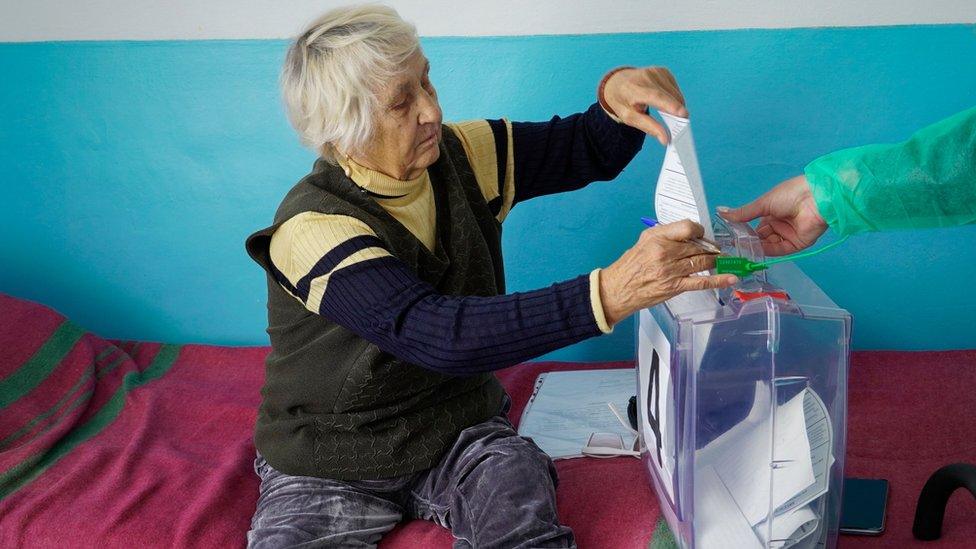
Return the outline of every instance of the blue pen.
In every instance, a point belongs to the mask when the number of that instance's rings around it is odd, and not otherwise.
[[[721,250],[717,245],[706,240],[698,238],[695,238],[690,241],[698,245],[705,251],[709,253],[720,254]],[[653,227],[659,225],[659,221],[653,218],[642,216],[641,219],[642,223],[649,227]]]

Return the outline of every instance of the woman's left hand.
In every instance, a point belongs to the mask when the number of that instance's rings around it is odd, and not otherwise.
[[[650,108],[681,117],[689,117],[683,96],[674,77],[666,67],[648,67],[646,68],[630,68],[617,71],[605,83],[603,91],[603,99],[619,119],[623,123],[641,130],[655,137],[663,146],[668,143],[668,133],[661,124],[646,112]]]

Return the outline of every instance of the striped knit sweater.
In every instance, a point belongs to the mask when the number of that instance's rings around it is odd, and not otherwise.
[[[388,297],[410,291],[417,278],[386,249],[367,225],[351,217],[308,212],[291,218],[278,229],[271,241],[270,257],[289,284],[302,284],[295,295],[310,311],[333,318],[347,318],[346,326],[392,353],[431,369],[453,374],[489,371],[509,366],[575,342],[549,336],[544,342],[537,337],[560,325],[552,321],[579,312],[565,310],[558,297],[560,287],[588,283],[592,314],[601,332],[609,332],[599,294],[599,269],[592,271],[585,282],[575,279],[524,296],[533,304],[527,308],[506,296],[475,300],[442,299],[422,300],[404,310],[393,306]],[[533,197],[576,189],[594,180],[613,179],[638,151],[644,134],[613,122],[596,104],[585,113],[544,123],[513,123],[503,120],[481,120],[448,125],[460,138],[486,202],[496,204],[498,222],[502,222],[515,204]],[[428,171],[412,181],[397,180],[347,160],[339,160],[347,175],[433,252],[437,221]],[[343,304],[366,304],[386,318],[410,318],[399,334],[376,333],[374,316],[362,315],[359,305],[347,311]],[[328,273],[322,268],[322,258],[330,258]],[[431,333],[427,327],[442,326]],[[423,326],[423,334],[413,332]],[[477,323],[463,321],[477,318]]]
[[[409,404],[419,393],[443,395],[445,411],[459,404],[448,402],[453,396],[470,403],[450,412],[452,424],[435,428],[413,416],[408,404],[391,404],[396,395],[375,396],[377,403],[356,402],[357,420],[316,421],[312,432],[301,429],[301,418],[324,410],[332,418],[344,406],[330,393],[331,402],[302,402],[315,396],[282,398],[282,392],[302,393],[295,380],[281,382],[297,370],[281,366],[300,353],[293,341],[276,345],[276,340],[293,338],[288,331],[314,338],[315,330],[291,321],[274,325],[275,301],[270,301],[272,348],[257,435],[258,448],[273,466],[287,473],[353,479],[404,474],[431,466],[460,429],[499,412],[483,374],[609,331],[598,295],[599,270],[534,291],[505,295],[500,256],[485,265],[496,282],[489,285],[445,283],[455,265],[463,265],[475,239],[488,238],[489,248],[500,250],[500,228],[488,231],[451,227],[449,240],[466,240],[446,244],[441,216],[456,206],[438,203],[435,174],[443,159],[414,181],[399,181],[346,160],[340,164],[347,178],[381,215],[360,215],[359,210],[312,207],[289,210],[275,225],[249,238],[248,250],[270,273],[272,295],[287,295],[309,315],[325,320],[320,329],[327,335],[335,324],[405,365],[414,365],[437,376],[403,388],[402,401]],[[514,205],[533,197],[580,188],[592,181],[613,179],[641,148],[643,133],[612,121],[597,104],[583,113],[542,123],[510,123],[504,120],[476,121],[447,126],[444,141],[456,140],[477,194],[467,199],[481,202],[499,225]],[[417,252],[405,252],[402,243],[392,243],[384,213],[430,255],[447,257],[448,270],[439,283],[416,262]],[[391,440],[375,441],[378,426],[392,422],[423,432],[399,433]],[[338,364],[321,364],[320,368],[348,369],[343,353],[332,353]],[[328,378],[331,372],[312,369],[307,375]],[[476,376],[466,381],[446,382],[454,376]],[[435,390],[433,380],[454,385]],[[311,387],[322,381],[308,377],[304,381]],[[383,456],[367,455],[380,445]],[[299,441],[308,437],[322,439],[312,444]],[[323,453],[323,439],[333,448]],[[424,408],[436,409],[427,398]],[[451,151],[442,144],[442,157]]]

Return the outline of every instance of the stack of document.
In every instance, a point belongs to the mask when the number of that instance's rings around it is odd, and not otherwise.
[[[617,433],[629,449],[635,436],[608,410],[608,403],[613,403],[618,410],[627,411],[628,402],[635,392],[635,372],[633,368],[620,369],[585,370],[543,373],[538,378],[532,395],[523,412],[517,433],[531,439],[553,459],[581,457],[590,436],[595,433]]]
[[[770,412],[769,386],[757,382],[754,404],[747,418],[697,452],[695,496],[701,519],[696,530],[701,547],[786,548],[817,542],[809,536],[817,529],[822,513],[822,497],[828,490],[829,469],[831,464],[832,430],[824,402],[812,391],[806,388]]]

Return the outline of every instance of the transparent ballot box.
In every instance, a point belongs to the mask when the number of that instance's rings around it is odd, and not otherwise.
[[[640,313],[638,325],[638,417],[643,459],[660,500],[662,511],[680,547],[736,549],[835,547],[838,533],[845,450],[846,399],[851,318],[794,265],[782,263],[743,279],[732,289],[686,293]],[[758,236],[749,225],[714,220],[716,240],[724,252],[758,261],[764,260]]]

